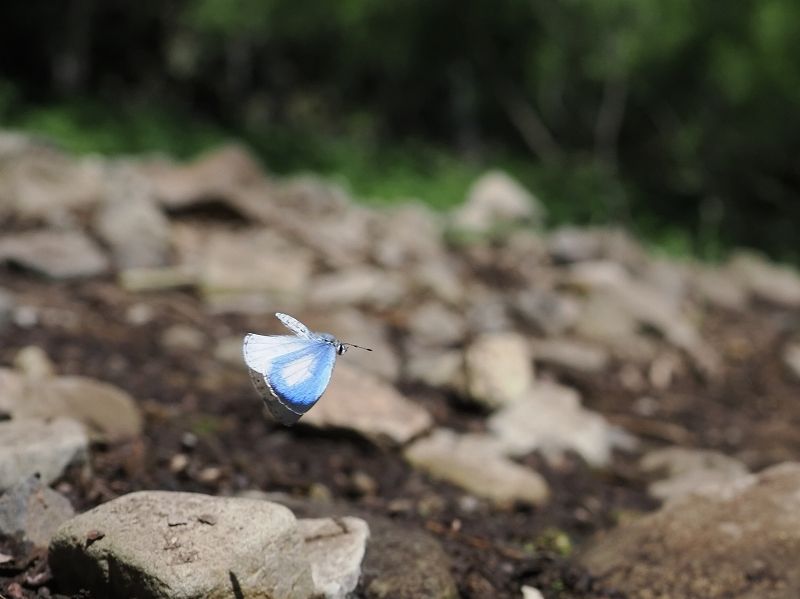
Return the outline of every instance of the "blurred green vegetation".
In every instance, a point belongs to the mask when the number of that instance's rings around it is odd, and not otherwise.
[[[0,28],[0,122],[54,137],[71,150],[117,153],[159,150],[186,157],[232,136],[252,144],[270,170],[284,174],[308,169],[346,182],[357,196],[376,203],[415,196],[443,209],[461,200],[471,180],[488,167],[506,168],[546,202],[553,223],[619,223],[632,228],[667,251],[717,257],[733,244],[752,245],[783,259],[800,259],[795,225],[800,219],[800,4],[792,0],[741,0],[733,11],[728,3],[684,0],[502,0],[404,0],[392,3],[352,0],[331,3],[312,0],[143,0],[136,4],[90,0],[56,3],[45,0],[8,0]]]

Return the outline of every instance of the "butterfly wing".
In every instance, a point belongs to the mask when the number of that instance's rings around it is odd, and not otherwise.
[[[276,313],[275,315],[285,326],[299,337],[306,339],[311,339],[313,336],[309,329],[303,324],[296,319],[284,313]]]
[[[316,403],[326,388],[330,379],[336,356],[336,350],[334,346],[323,341],[302,339],[297,337],[267,337],[251,334],[245,337],[244,350],[245,360],[250,370],[251,379],[273,417],[278,421],[287,425],[293,424]]]

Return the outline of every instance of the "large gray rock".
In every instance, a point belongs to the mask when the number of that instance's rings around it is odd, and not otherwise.
[[[491,408],[494,408],[518,401],[532,385],[534,380],[533,364],[527,339],[521,335],[514,333],[496,333],[481,335],[468,347],[465,354],[467,392],[472,399]]]
[[[404,444],[430,427],[432,423],[431,415],[423,408],[407,399],[392,386],[382,381],[373,375],[356,369],[344,363],[338,363],[335,368],[330,385],[321,399],[303,418],[303,423],[320,428],[335,428],[352,430],[379,443],[388,441],[393,444]]]
[[[71,418],[84,424],[93,436],[111,442],[132,438],[140,435],[143,425],[141,413],[134,399],[124,391],[111,384],[80,376],[66,376],[47,378],[27,377],[7,369],[0,369],[0,410],[15,419],[47,419],[59,417]]]
[[[793,599],[800,596],[800,572],[796,567],[800,554],[800,464],[785,463],[757,474],[738,478],[731,483],[709,488],[669,502],[658,512],[641,518],[601,536],[580,557],[580,561],[598,581],[599,585],[613,588],[631,599],[649,599],[655,597],[702,597],[706,599]]]
[[[431,300],[424,303],[413,310],[410,315],[407,327],[408,332],[413,338],[416,343],[431,346],[446,346],[461,342],[466,334],[466,326],[463,318],[453,310],[446,307],[440,302]]]
[[[568,450],[576,452],[593,466],[604,466],[610,461],[614,447],[630,447],[633,442],[632,438],[608,423],[601,414],[582,408],[578,393],[570,388],[551,383],[538,383],[529,390],[522,399],[502,408],[491,417],[488,424],[489,430],[500,442],[508,455],[522,455],[540,449],[545,455],[558,456]]]
[[[73,517],[75,513],[68,499],[43,484],[39,476],[34,475],[23,480],[0,496],[0,534],[10,536],[21,534],[21,540],[29,542],[38,547],[47,547],[52,537],[63,522]]]
[[[429,436],[418,440],[406,449],[405,456],[412,465],[427,472],[433,477],[443,479],[464,489],[477,496],[486,498],[502,506],[520,502],[539,505],[545,502],[549,494],[547,483],[539,474],[508,459],[503,454],[503,447],[499,442],[485,435],[477,434],[461,435],[447,429],[438,429]]]
[[[105,273],[109,266],[109,261],[96,243],[80,231],[65,231],[43,230],[6,235],[0,241],[0,262],[11,262],[45,277],[57,280],[90,277]]]
[[[339,518],[318,518],[298,520],[298,527],[305,544],[305,554],[310,563],[316,593],[326,599],[345,599],[356,587],[360,579],[362,562],[365,552],[369,531],[367,523],[359,518],[349,517]]]
[[[376,228],[373,253],[378,263],[388,268],[400,268],[415,262],[427,262],[444,253],[444,247],[441,234],[441,224],[437,216],[428,206],[418,203],[406,203],[393,207],[380,215]]]
[[[145,491],[125,495],[82,514],[63,524],[50,544],[49,560],[54,575],[64,589],[74,591],[84,588],[94,596],[147,599],[218,599],[244,597],[267,599],[309,599],[315,591],[311,571],[294,515],[285,507],[265,501],[240,498],[222,498],[190,493]]]
[[[566,368],[577,371],[589,373],[600,373],[606,368],[610,360],[610,354],[606,349],[582,341],[565,338],[557,338],[553,339],[537,340],[532,344],[532,353],[536,362],[544,363]]]
[[[94,226],[98,234],[111,250],[116,266],[121,269],[164,266],[168,262],[170,246],[170,227],[168,219],[157,204],[148,181],[132,169],[116,168],[110,178],[108,196],[96,212]]]
[[[67,419],[44,420],[38,419],[17,419],[0,422],[0,491],[8,489],[38,473],[45,485],[52,482],[62,475],[69,466],[85,466],[88,461],[88,451],[89,439],[83,427],[77,422]]]

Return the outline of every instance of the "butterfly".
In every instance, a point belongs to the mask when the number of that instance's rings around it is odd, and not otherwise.
[[[344,354],[348,347],[356,347],[367,351],[371,349],[340,341],[330,333],[316,333],[291,316],[281,313],[274,314],[295,335],[277,335],[267,336],[248,333],[243,339],[243,350],[244,360],[249,369],[251,379],[269,411],[275,420],[285,425],[293,425],[316,403],[324,392],[330,380],[336,356]]]

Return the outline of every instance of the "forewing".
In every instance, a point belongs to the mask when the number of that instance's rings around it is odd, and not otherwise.
[[[312,338],[312,334],[308,328],[296,319],[284,313],[276,313],[276,317],[290,330],[303,339],[308,339]]]
[[[264,375],[269,371],[274,360],[279,357],[306,348],[308,340],[293,336],[266,336],[249,333],[243,339],[243,353],[246,366]]]
[[[329,382],[336,357],[336,348],[329,343],[317,341],[306,341],[306,347],[273,359],[265,377],[267,385],[277,399],[285,407],[295,413],[301,415],[308,411],[318,400],[325,390]]]

